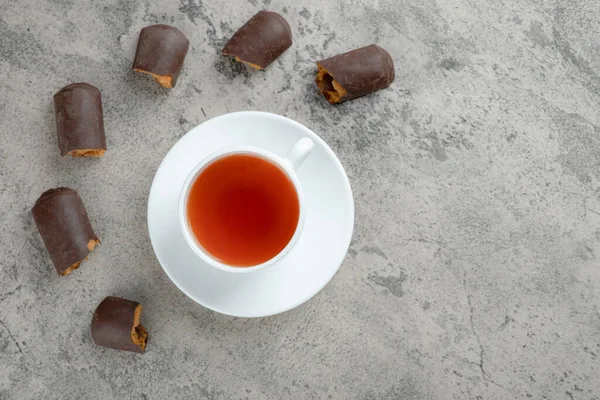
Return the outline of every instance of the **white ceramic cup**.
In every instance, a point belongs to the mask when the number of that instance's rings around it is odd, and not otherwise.
[[[228,272],[239,273],[246,273],[268,267],[276,263],[288,253],[299,239],[303,228],[306,216],[306,211],[302,189],[297,176],[296,171],[308,156],[315,144],[309,137],[303,137],[283,157],[266,150],[255,147],[239,147],[218,151],[210,155],[198,163],[189,174],[185,181],[180,193],[178,214],[183,235],[187,243],[197,256],[209,265]],[[247,154],[256,156],[266,160],[280,168],[292,182],[296,191],[299,202],[299,217],[296,229],[291,239],[284,249],[274,257],[264,263],[248,267],[238,267],[227,265],[214,257],[202,247],[191,230],[187,213],[187,204],[191,186],[207,166],[218,159],[235,154]]]

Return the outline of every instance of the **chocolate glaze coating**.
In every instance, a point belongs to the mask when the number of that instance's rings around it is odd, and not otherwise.
[[[164,87],[171,88],[175,86],[186,56],[189,46],[189,41],[183,33],[177,29],[168,25],[159,24],[146,27],[141,30],[137,47],[135,58],[132,67],[134,71],[150,74]]]
[[[99,89],[87,83],[74,83],[60,89],[54,96],[55,114],[59,149],[63,157],[69,154],[73,156],[100,156],[106,151],[106,146],[101,95]]]
[[[260,11],[247,22],[232,36],[221,52],[226,55],[233,56],[238,60],[246,63],[257,69],[264,69],[288,49],[292,44],[292,35],[290,27],[286,20],[280,15],[274,12],[266,11]]]
[[[80,263],[84,260],[99,241],[93,230],[81,198],[73,189],[63,187],[49,190],[43,193],[32,208],[32,213],[39,232],[54,264],[56,270],[59,275],[65,275],[78,267]]]
[[[121,298],[109,296],[104,299],[98,306],[94,313],[91,323],[91,332],[93,340],[97,345],[113,349],[140,353],[144,352],[148,336],[143,326],[139,323],[139,319],[141,311],[141,305],[137,302]]]
[[[395,73],[393,61],[389,53],[380,47],[373,44],[317,62],[318,70],[316,82],[324,96],[333,104],[351,100],[387,87],[394,81]]]

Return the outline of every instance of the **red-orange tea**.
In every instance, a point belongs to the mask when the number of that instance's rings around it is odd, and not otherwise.
[[[247,154],[234,154],[217,159],[204,168],[191,186],[187,204],[187,216],[191,230],[202,247],[215,258],[229,266],[246,267],[257,265],[267,261],[274,257],[284,249],[294,235],[299,219],[300,206],[298,196],[292,181],[279,167],[260,157]]]

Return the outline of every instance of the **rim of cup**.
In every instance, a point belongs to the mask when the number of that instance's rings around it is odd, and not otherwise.
[[[286,159],[271,152],[257,147],[249,146],[240,146],[229,149],[220,150],[206,157],[195,166],[188,175],[181,190],[179,197],[179,207],[178,211],[180,226],[188,246],[207,264],[224,271],[236,273],[248,273],[263,269],[273,265],[283,258],[292,249],[299,238],[305,222],[306,212],[303,192],[296,173],[292,166]],[[297,225],[292,237],[285,247],[274,257],[260,264],[245,267],[231,266],[219,260],[202,247],[195,235],[191,230],[187,216],[187,207],[190,190],[197,177],[201,174],[204,169],[217,160],[234,154],[250,154],[264,159],[280,169],[291,181],[298,197],[299,205],[299,216]]]

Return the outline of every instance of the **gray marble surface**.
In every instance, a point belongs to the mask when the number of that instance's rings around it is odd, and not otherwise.
[[[585,0],[141,0],[0,0],[0,295],[0,399],[540,399],[600,399],[600,2]],[[356,206],[355,233],[349,254],[334,280],[315,298],[291,312],[264,319],[236,319],[209,312],[178,292],[155,260],[146,229],[145,213],[150,182],[161,158],[186,131],[212,117],[237,110],[262,110],[286,115],[317,131],[341,158],[353,187]],[[61,185],[73,186],[82,194],[95,228],[103,242],[80,269],[64,279],[56,275],[29,212],[40,192]],[[390,51],[396,63],[396,81],[390,89],[334,108],[325,102],[314,88],[315,60],[375,42]],[[65,84],[87,80],[102,90],[109,150],[103,159],[60,159],[56,142],[52,95]],[[261,8],[281,12],[293,26],[294,46],[264,72],[251,71],[218,55],[222,45],[241,24]],[[129,69],[140,28],[155,23],[170,23],[186,33],[192,44],[176,89],[168,91]],[[92,344],[88,326],[94,307],[108,294],[140,300],[145,308],[142,320],[152,334],[146,354],[138,355],[99,348]]]

